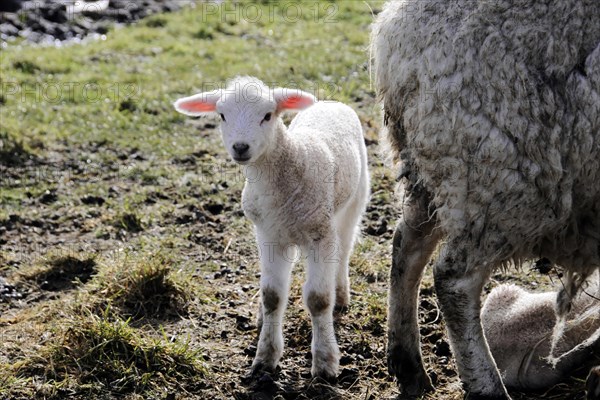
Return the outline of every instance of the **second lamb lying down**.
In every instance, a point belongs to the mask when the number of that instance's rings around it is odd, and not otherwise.
[[[514,389],[531,390],[548,388],[565,379],[580,367],[594,363],[594,354],[600,354],[600,306],[596,300],[599,294],[598,277],[595,275],[587,288],[575,299],[563,327],[557,319],[555,311],[557,292],[530,293],[515,285],[504,284],[494,288],[487,298],[482,310],[482,322],[486,338],[492,354],[506,386]],[[556,343],[552,350],[553,336]]]
[[[198,116],[212,113],[221,117],[221,129],[226,149],[237,163],[245,165],[246,182],[242,195],[242,206],[246,216],[255,224],[261,269],[261,298],[260,337],[252,369],[253,373],[274,370],[283,354],[282,320],[288,296],[291,267],[299,259],[295,249],[299,247],[307,262],[307,279],[303,290],[304,300],[312,319],[312,375],[331,379],[338,374],[339,352],[333,329],[333,309],[347,307],[349,299],[348,264],[360,218],[365,209],[369,191],[369,179],[366,150],[359,118],[351,108],[338,102],[319,102],[310,94],[296,89],[270,88],[256,78],[242,77],[232,81],[227,88],[180,99],[174,104],[177,110],[187,115]],[[286,110],[303,110],[287,129],[280,116]]]

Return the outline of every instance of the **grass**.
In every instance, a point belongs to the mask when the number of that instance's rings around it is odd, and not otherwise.
[[[0,51],[0,274],[22,294],[21,298],[0,298],[0,399],[65,398],[122,398],[249,399],[261,394],[239,384],[251,363],[255,346],[259,269],[252,228],[239,206],[244,175],[228,158],[213,120],[186,118],[172,110],[176,98],[220,85],[236,75],[255,75],[271,85],[300,87],[322,98],[346,102],[358,111],[367,139],[372,179],[372,200],[364,222],[364,235],[351,261],[352,300],[349,311],[336,326],[339,342],[346,361],[342,368],[343,380],[333,390],[339,397],[352,399],[391,398],[398,393],[394,382],[385,374],[386,335],[385,330],[390,241],[398,211],[394,204],[395,172],[383,166],[377,150],[380,112],[370,81],[368,63],[368,30],[381,1],[201,3],[194,9],[150,17],[134,25],[109,31],[104,40],[42,48],[18,42]],[[302,304],[303,271],[299,265],[294,272],[284,332],[287,347],[273,391],[286,399],[335,398],[310,379],[310,322]],[[447,344],[432,288],[431,272],[425,273],[421,311],[424,356],[430,372],[435,373],[437,392],[427,398],[461,399],[452,357],[438,357],[435,351]],[[549,287],[547,278],[520,273],[518,283],[527,287]],[[581,396],[580,382],[573,381],[551,396]],[[514,394],[518,400],[528,395]]]
[[[112,316],[109,308],[102,315],[97,315],[91,312],[75,317],[63,325],[52,340],[41,348],[38,355],[11,366],[10,370],[14,374],[12,380],[5,380],[4,383],[14,395],[27,395],[55,399],[71,396],[78,398],[96,398],[138,394],[149,396],[163,396],[173,391],[185,392],[196,389],[202,385],[198,379],[206,374],[206,368],[197,349],[191,349],[186,341],[171,341],[164,337],[151,337],[130,326],[129,321]],[[41,383],[32,391],[31,385],[37,378]]]
[[[173,267],[174,263],[162,253],[158,253],[139,259],[131,259],[127,256],[121,261],[107,263],[90,286],[90,293],[93,297],[101,300],[96,307],[103,308],[107,306],[117,307],[124,315],[138,319],[143,317],[154,318],[165,317],[169,314],[174,316],[187,314],[187,307],[198,293],[194,284],[184,273],[178,271]]]
[[[372,18],[366,3],[340,2],[336,5],[336,17],[314,21],[308,14],[318,15],[315,4],[297,6],[306,19],[281,16],[281,7],[259,6],[262,17],[256,23],[244,18],[235,18],[228,15],[210,14],[203,8],[160,16],[159,23],[144,23],[109,34],[107,40],[88,44],[41,51],[28,47],[4,50],[0,62],[5,89],[2,116],[4,129],[26,143],[38,138],[44,142],[66,140],[71,144],[105,141],[127,148],[135,147],[147,151],[169,154],[185,154],[193,144],[192,126],[184,123],[184,118],[172,112],[171,104],[177,97],[199,90],[204,86],[219,85],[237,74],[258,75],[266,82],[276,82],[281,85],[294,84],[314,92],[350,103],[354,86],[369,87],[366,71],[365,33],[356,29],[343,29],[347,26],[367,26]],[[325,13],[326,4],[318,4],[319,13]],[[238,5],[238,13],[247,12],[243,5]]]

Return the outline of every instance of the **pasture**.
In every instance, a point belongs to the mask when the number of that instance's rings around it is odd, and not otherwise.
[[[368,42],[371,21],[383,4],[379,1],[341,1],[337,2],[231,3],[205,3],[173,13],[154,15],[130,26],[111,29],[103,38],[48,48],[13,41],[0,51],[0,399],[145,399],[372,399],[393,398],[399,393],[386,368],[386,297],[392,233],[400,211],[395,204],[396,171],[385,160],[379,137],[382,121],[370,76]],[[341,101],[355,108],[361,120],[369,155],[371,198],[350,267],[352,295],[349,311],[338,319],[336,329],[342,355],[338,384],[332,385],[310,378],[310,319],[302,304],[303,262],[295,266],[284,330],[286,348],[278,375],[255,382],[244,379],[255,353],[259,266],[252,226],[242,213],[240,198],[244,180],[241,167],[231,162],[221,143],[217,120],[184,118],[171,105],[179,97],[217,87],[236,75],[255,75],[268,84],[302,88],[321,99]],[[421,292],[420,320],[424,359],[437,390],[429,399],[459,399],[462,395],[428,270]],[[513,393],[514,399],[582,399],[584,382],[580,375],[546,393],[527,394]],[[509,280],[535,291],[561,284],[556,273],[543,275],[526,265]],[[491,286],[509,279],[498,273]]]

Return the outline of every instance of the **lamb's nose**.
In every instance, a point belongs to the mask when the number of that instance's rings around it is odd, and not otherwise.
[[[249,149],[249,145],[245,143],[241,142],[240,142],[233,144],[233,150],[240,156],[244,155],[248,150]]]

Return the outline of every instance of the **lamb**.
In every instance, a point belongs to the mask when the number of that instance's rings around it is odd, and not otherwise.
[[[460,376],[469,398],[509,399],[483,333],[480,316],[482,288],[492,271],[534,258],[546,257],[565,271],[565,287],[557,297],[557,311],[560,323],[570,308],[570,301],[587,275],[600,266],[600,23],[600,2],[594,0],[494,1],[388,1],[374,24],[372,36],[376,88],[384,109],[384,131],[400,169],[403,213],[393,240],[389,304],[388,366],[405,395],[417,395],[433,389],[422,362],[417,316],[418,291],[423,269],[440,242],[433,278]]]
[[[317,102],[313,95],[299,90],[280,88],[271,89],[258,79],[250,77],[237,77],[223,90],[217,90],[179,99],[174,106],[179,112],[194,116],[220,114],[223,143],[234,161],[246,167],[246,180],[242,195],[242,205],[245,215],[254,223],[261,267],[261,309],[258,323],[260,331],[257,352],[252,365],[251,375],[274,371],[283,353],[282,320],[288,297],[290,273],[294,261],[299,259],[294,250],[299,248],[301,255],[307,259],[307,278],[303,288],[303,300],[312,318],[312,375],[331,380],[337,376],[339,367],[339,351],[333,328],[333,310],[347,307],[349,300],[348,264],[360,220],[369,196],[369,179],[366,150],[359,118],[351,108],[338,102]],[[289,111],[302,110],[286,129],[280,114]]]
[[[599,289],[597,276],[584,291],[572,301],[572,310],[568,313],[566,328],[560,336],[555,347],[552,351],[552,337],[557,321],[555,311],[557,292],[530,293],[513,284],[503,284],[493,289],[486,299],[482,308],[482,325],[493,357],[507,387],[522,390],[537,390],[549,388],[572,374],[577,368],[594,363],[597,359],[593,357],[600,349],[600,305],[597,301]]]

